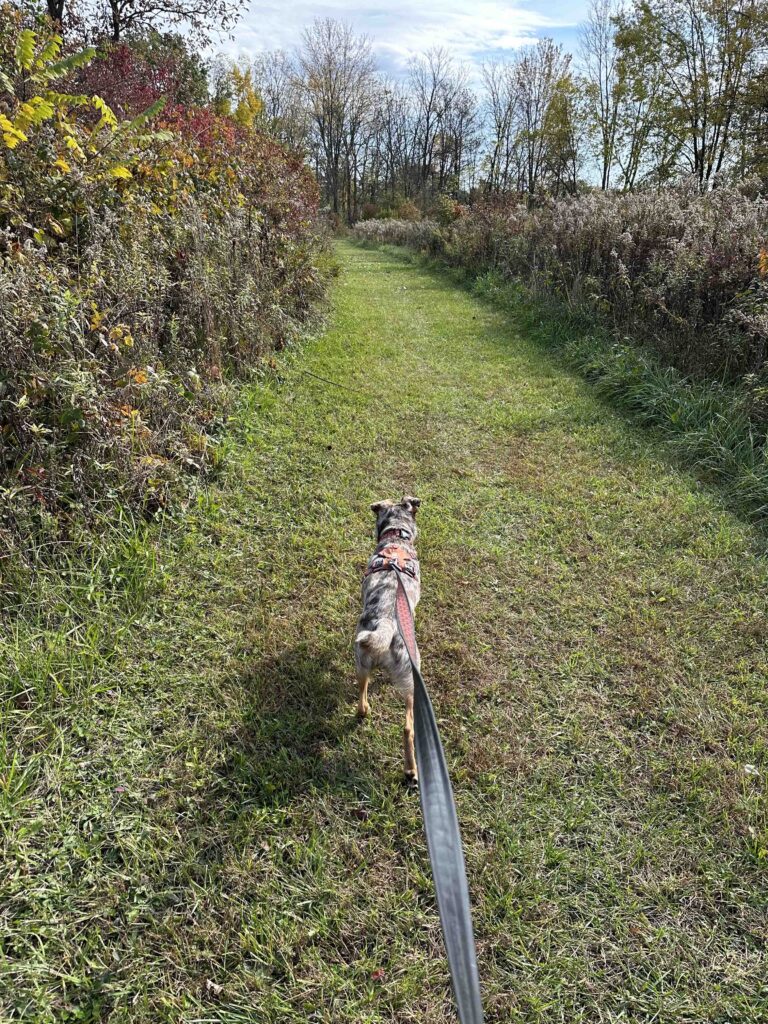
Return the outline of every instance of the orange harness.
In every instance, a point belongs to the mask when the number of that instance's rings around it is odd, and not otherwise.
[[[398,570],[416,579],[418,569],[417,552],[409,545],[391,543],[376,551],[369,561],[364,574],[364,578],[375,572],[389,570]],[[385,532],[379,540],[385,540],[389,535],[409,540],[411,535],[406,531],[397,529]]]

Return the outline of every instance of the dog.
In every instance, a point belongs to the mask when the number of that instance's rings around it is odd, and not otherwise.
[[[406,703],[404,735],[405,778],[414,785],[418,780],[414,746],[413,713],[413,674],[409,656],[398,630],[395,606],[399,574],[414,612],[420,598],[420,570],[415,545],[417,535],[416,514],[421,502],[414,496],[404,496],[400,502],[386,500],[373,503],[370,507],[376,518],[376,549],[368,563],[362,584],[363,610],[358,622],[355,640],[355,667],[359,694],[358,713],[361,719],[369,715],[368,686],[373,668],[382,668]],[[420,656],[417,651],[416,667],[420,670]],[[393,562],[400,566],[400,573],[391,566]]]

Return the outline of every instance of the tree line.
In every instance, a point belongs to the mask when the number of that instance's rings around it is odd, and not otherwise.
[[[402,79],[392,79],[378,69],[371,39],[334,19],[318,19],[304,31],[294,52],[274,51],[233,62],[219,57],[207,70],[213,107],[238,109],[243,117],[255,117],[279,140],[301,153],[316,172],[328,209],[351,222],[368,214],[425,210],[442,201],[510,193],[525,195],[533,205],[543,196],[564,196],[591,187],[629,191],[693,177],[702,191],[753,176],[768,177],[768,0],[592,0],[575,55],[546,38],[471,71],[438,46],[412,58]],[[237,22],[245,0],[46,0],[50,17],[112,42],[140,37],[160,26],[183,26],[201,41]]]
[[[306,29],[295,53],[271,52],[258,56],[252,67],[254,85],[264,102],[263,118],[277,138],[302,150],[315,168],[329,208],[351,222],[368,211],[430,206],[441,195],[463,200],[480,194],[519,193],[535,202],[540,196],[573,194],[587,187],[628,191],[693,177],[702,190],[768,172],[768,64],[768,4],[763,0],[592,0],[575,55],[548,38],[514,52],[509,60],[487,62],[474,77],[442,47],[412,58],[402,81],[379,73],[370,40],[337,21],[322,18]]]

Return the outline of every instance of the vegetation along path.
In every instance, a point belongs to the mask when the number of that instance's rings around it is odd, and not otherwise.
[[[132,565],[147,584],[140,600],[104,601],[62,637],[44,624],[16,651],[21,670],[38,672],[37,692],[17,701],[2,729],[20,751],[3,781],[5,889],[2,1018],[40,1021],[437,1022],[454,1020],[417,798],[401,785],[401,706],[392,691],[373,688],[371,720],[357,725],[351,648],[362,568],[373,544],[370,501],[411,491],[421,497],[423,592],[419,626],[425,673],[438,711],[463,824],[488,1021],[766,1021],[766,689],[765,545],[759,534],[723,510],[719,499],[666,461],[663,449],[605,407],[502,314],[450,280],[386,252],[340,244],[331,328],[244,395],[228,470],[178,532],[124,552],[122,580]]]

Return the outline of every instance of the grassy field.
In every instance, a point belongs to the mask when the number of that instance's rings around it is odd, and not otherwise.
[[[0,734],[2,836],[0,1014],[1,1021],[222,1024],[446,1022],[454,1019],[418,804],[401,780],[402,707],[392,692],[374,687],[371,719],[358,725],[351,651],[361,571],[373,544],[369,501],[410,492],[421,497],[423,593],[419,622],[424,671],[440,718],[464,834],[489,1022],[768,1022],[766,771],[768,643],[766,539],[723,509],[719,498],[669,463],[663,446],[615,415],[502,312],[457,287],[448,277],[404,263],[392,254],[339,245],[341,265],[330,329],[243,394],[227,475],[173,531],[133,535],[43,583],[2,637],[5,711]]]

